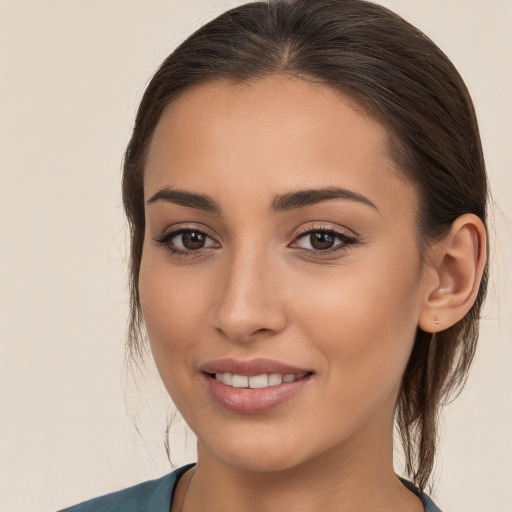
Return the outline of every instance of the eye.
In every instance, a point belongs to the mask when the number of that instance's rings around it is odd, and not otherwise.
[[[181,250],[188,250],[192,251],[204,248],[209,243],[207,242],[212,240],[208,236],[201,232],[197,231],[183,231],[182,233],[175,235],[170,238],[169,243],[175,247]]]
[[[163,246],[171,252],[184,255],[200,251],[207,248],[214,247],[218,247],[218,243],[205,233],[202,231],[195,229],[188,229],[182,228],[174,231],[167,232],[160,236],[154,239],[157,243]]]
[[[357,239],[344,233],[339,232],[331,229],[318,229],[314,230],[309,230],[296,238],[296,240],[292,245],[292,247],[297,247],[308,251],[322,254],[348,248],[348,247],[357,243]]]

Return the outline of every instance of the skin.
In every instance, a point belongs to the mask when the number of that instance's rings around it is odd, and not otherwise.
[[[238,511],[312,510],[333,511],[421,511],[422,503],[397,480],[392,463],[393,416],[401,379],[412,347],[418,323],[432,317],[429,301],[441,279],[422,264],[414,220],[419,201],[414,187],[399,174],[387,153],[387,131],[346,97],[324,86],[280,76],[246,84],[212,83],[189,90],[165,110],[153,137],[145,173],[146,229],[139,283],[142,308],[156,365],[169,394],[198,439],[198,465],[186,495],[183,510]],[[207,393],[199,367],[207,361],[227,357],[245,360],[263,356],[311,370],[314,375],[299,394],[276,409],[256,414],[241,414],[221,409]],[[341,187],[366,197],[374,206],[351,199],[333,199],[285,211],[272,211],[271,204],[276,195],[327,187]],[[149,198],[166,187],[209,195],[223,209],[217,213]],[[179,248],[184,239],[177,235],[165,245],[153,239],[183,227],[208,234],[206,246],[184,257],[169,252],[170,244]],[[337,250],[321,254],[311,246],[303,230],[334,231],[354,237],[356,244],[335,240]],[[173,511],[184,497],[185,477],[179,484]]]

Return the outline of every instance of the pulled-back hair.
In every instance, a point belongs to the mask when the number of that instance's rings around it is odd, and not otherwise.
[[[477,122],[471,99],[462,78],[447,57],[428,37],[395,14],[381,6],[361,0],[272,0],[246,4],[228,11],[196,31],[165,60],[148,85],[138,111],[132,137],[126,150],[123,179],[123,199],[131,234],[130,280],[131,308],[127,347],[130,356],[142,355],[147,349],[139,296],[138,283],[145,226],[143,191],[143,175],[148,149],[156,126],[165,107],[190,87],[220,79],[241,82],[253,81],[273,75],[286,74],[324,84],[353,98],[363,109],[386,127],[389,134],[389,154],[404,177],[416,186],[420,199],[417,221],[418,246],[423,255],[428,244],[444,237],[457,217],[470,212],[486,222],[487,180]],[[436,447],[438,417],[441,406],[462,389],[473,358],[478,336],[478,323],[487,283],[486,266],[476,301],[464,318],[451,327],[436,334],[425,332],[418,328],[412,352],[404,374],[397,404],[396,425],[404,447],[407,474],[420,488],[424,488],[432,472]]]

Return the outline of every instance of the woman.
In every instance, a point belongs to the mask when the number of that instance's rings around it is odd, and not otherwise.
[[[486,283],[486,175],[476,119],[469,94],[453,65],[429,39],[389,10],[360,0],[280,0],[247,4],[225,13],[196,32],[165,60],[145,91],[125,158],[123,182],[124,205],[131,227],[131,300],[130,349],[133,356],[143,352],[145,331],[160,375],[175,404],[198,438],[198,461],[163,478],[81,504],[67,510],[236,511],[243,510],[402,511],[439,510],[424,492],[433,468],[439,406],[463,385],[474,353]],[[393,434],[395,422],[405,450],[408,481],[397,478],[393,466]]]

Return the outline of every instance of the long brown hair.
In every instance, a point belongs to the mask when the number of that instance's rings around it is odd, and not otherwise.
[[[462,214],[471,213],[486,221],[487,179],[476,117],[470,96],[460,75],[444,53],[423,33],[384,7],[361,0],[272,0],[246,4],[226,12],[194,33],[165,60],[148,85],[138,111],[132,137],[126,150],[123,179],[123,198],[131,235],[130,281],[131,309],[127,346],[129,356],[144,354],[146,345],[139,298],[138,281],[145,227],[143,193],[143,177],[146,157],[153,133],[165,107],[191,86],[218,79],[249,81],[275,74],[288,74],[324,84],[351,96],[371,115],[387,127],[390,138],[390,155],[404,176],[417,187],[420,198],[417,225],[420,251],[446,234],[454,220]],[[487,266],[476,301],[466,316],[452,327],[434,335],[418,329],[411,356],[404,374],[397,405],[396,424],[405,450],[407,474],[420,488],[424,488],[432,472],[436,447],[438,414],[442,405],[463,388],[478,339],[478,322],[487,284]]]

